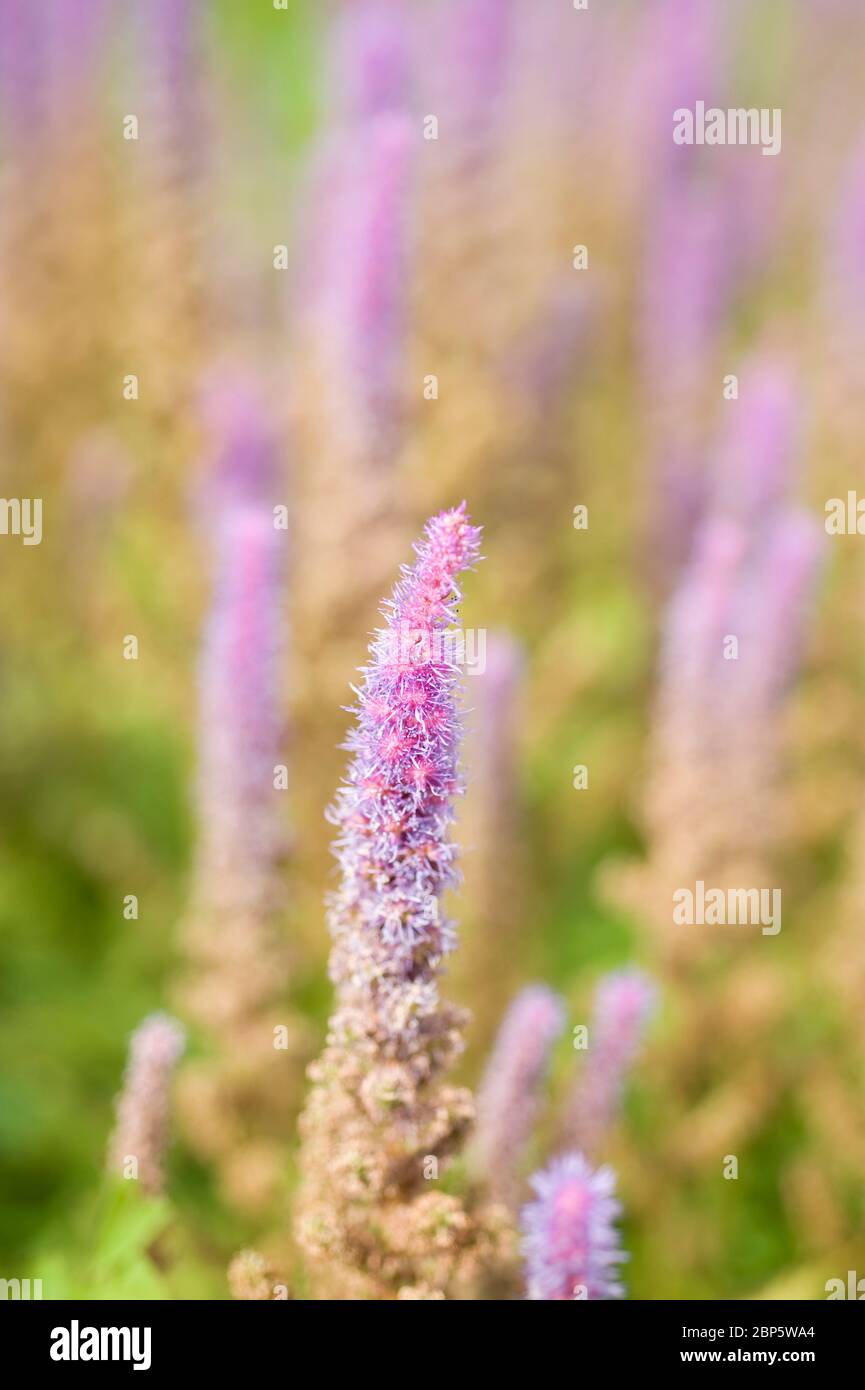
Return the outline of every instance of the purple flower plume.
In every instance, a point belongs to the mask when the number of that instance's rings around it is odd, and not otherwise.
[[[224,905],[248,906],[269,889],[271,866],[277,851],[273,778],[279,748],[278,681],[280,652],[281,534],[275,530],[271,514],[261,508],[238,506],[229,509],[217,522],[215,591],[205,636],[201,668],[201,727],[199,753],[200,860],[199,877],[203,893]]]
[[[44,113],[46,50],[46,28],[43,16],[29,0],[7,0],[0,8],[0,108],[6,159],[14,150],[16,140],[31,140]]]
[[[284,776],[281,676],[285,637],[283,594],[285,532],[277,527],[272,505],[277,481],[278,446],[274,424],[245,373],[221,368],[209,376],[202,396],[205,431],[202,514],[212,571],[212,591],[204,628],[200,661],[197,761],[197,843],[190,906],[183,930],[188,966],[182,988],[183,1007],[211,1039],[210,1056],[190,1064],[180,1077],[180,1112],[189,1142],[201,1156],[217,1163],[219,1183],[230,1204],[259,1212],[273,1197],[281,1169],[280,1146],[296,1115],[298,1063],[306,1044],[304,1030],[284,999],[291,958],[281,929],[282,869],[289,842],[282,815]],[[286,1025],[285,1051],[273,1048],[275,1024]]]
[[[701,465],[705,447],[704,419],[707,383],[718,375],[714,359],[723,340],[723,328],[737,271],[730,248],[736,243],[730,232],[732,214],[728,192],[720,182],[696,183],[673,178],[662,187],[648,229],[645,267],[636,318],[637,351],[649,430],[649,444],[658,478],[657,511],[651,527],[664,537],[657,568],[674,572],[685,558],[697,522],[705,506],[705,479]]]
[[[138,42],[143,72],[142,108],[146,122],[152,127],[151,140],[158,141],[158,156],[164,179],[193,179],[199,173],[203,152],[198,53],[202,40],[201,29],[204,10],[199,0],[152,0],[151,4],[143,7],[136,23],[141,25]]]
[[[761,358],[748,364],[741,374],[741,398],[726,407],[733,413],[717,450],[714,492],[691,557],[668,607],[663,643],[655,743],[656,770],[651,782],[649,808],[655,855],[676,871],[676,883],[727,871],[733,864],[754,871],[771,840],[777,819],[772,801],[778,758],[778,712],[798,656],[820,558],[822,537],[819,524],[790,500],[799,411],[794,384],[780,364]],[[717,793],[707,800],[705,785],[714,785]]]
[[[515,0],[451,0],[434,11],[431,31],[425,37],[428,47],[421,75],[426,84],[423,96],[427,111],[438,116],[444,139],[458,147],[457,162],[468,161],[470,166],[487,157],[501,130],[505,104],[508,98],[508,76],[514,52],[516,8]]]
[[[331,924],[336,943],[331,967],[335,980],[387,991],[392,983],[423,979],[432,962],[454,948],[451,925],[438,913],[441,894],[455,882],[455,848],[445,837],[453,816],[452,798],[461,790],[456,767],[459,727],[455,699],[459,673],[450,659],[445,632],[455,624],[455,608],[460,596],[456,577],[478,559],[480,532],[468,522],[464,505],[434,518],[428,525],[413,568],[406,567],[384,612],[388,624],[377,633],[358,697],[357,726],[345,745],[355,756],[330,814],[339,831],[335,846],[344,882],[332,905]]]
[[[364,474],[351,508],[351,529],[357,525],[357,505],[381,506],[374,480],[381,480],[400,443],[406,395],[407,295],[412,250],[414,191],[418,126],[408,113],[413,23],[396,0],[360,0],[345,8],[337,29],[330,65],[330,84],[325,99],[333,117],[313,157],[304,201],[308,204],[291,292],[292,315],[298,327],[298,353],[304,368],[296,405],[305,449],[316,454],[321,492],[344,490],[347,478]],[[344,550],[349,522],[335,511],[328,495],[329,534],[340,553]]]
[[[808,610],[807,600],[818,569],[821,546],[820,525],[791,501],[795,459],[802,423],[796,380],[783,363],[769,356],[751,358],[741,372],[740,395],[714,456],[715,487],[706,535],[698,540],[695,563],[711,545],[711,536],[726,531],[736,555],[734,568],[728,572],[721,618],[725,633],[739,637],[739,659],[724,661],[719,641],[704,676],[706,697],[721,710],[728,699],[739,702],[736,718],[746,717],[740,732],[773,718],[771,702],[779,697],[795,664]],[[741,702],[746,691],[751,699],[750,708]]]
[[[616,1267],[628,1257],[621,1249],[615,1222],[622,1208],[614,1196],[615,1176],[609,1166],[594,1170],[581,1153],[571,1152],[559,1156],[530,1180],[537,1198],[524,1207],[522,1214],[528,1298],[533,1300],[616,1299],[625,1295]]]
[[[472,1297],[510,1241],[502,1208],[466,1208],[460,1200],[428,1186],[429,1167],[457,1149],[473,1119],[471,1095],[443,1078],[462,1048],[463,1012],[439,998],[438,980],[443,956],[454,948],[454,928],[440,913],[440,896],[456,883],[456,847],[448,838],[455,796],[461,791],[457,762],[460,723],[457,707],[458,672],[452,647],[459,597],[458,576],[478,559],[480,536],[462,506],[432,518],[388,605],[357,695],[357,724],[346,745],[354,757],[329,814],[338,830],[335,846],[342,882],[330,905],[329,922],[334,941],[329,968],[338,992],[323,1056],[309,1071],[314,1083],[302,1121],[304,1180],[298,1205],[298,1238],[319,1276],[338,1297]]]
[[[720,103],[727,90],[728,48],[725,31],[725,7],[719,7],[714,0],[658,0],[655,4],[640,8],[639,24],[645,28],[634,36],[639,57],[632,80],[639,96],[643,135],[648,153],[654,161],[663,161],[678,174],[687,171],[700,152],[692,147],[675,145],[671,135],[674,110],[693,107],[697,99]]]
[[[280,988],[282,978],[271,937],[280,861],[285,849],[274,779],[281,744],[280,677],[283,641],[282,596],[284,533],[276,529],[268,495],[275,481],[276,447],[267,416],[249,382],[242,376],[221,374],[210,379],[205,395],[207,505],[205,511],[213,568],[213,592],[204,630],[200,666],[197,801],[198,841],[188,943],[201,977],[191,1008],[200,1020],[220,1028],[231,1018],[245,1019]]]
[[[796,379],[783,363],[770,355],[751,358],[742,369],[739,400],[730,404],[729,424],[719,444],[714,463],[716,482],[712,509],[741,521],[747,527],[755,528],[782,504],[790,489],[791,466],[802,424]]]
[[[64,158],[69,159],[69,140],[81,134],[74,128],[77,122],[88,128],[88,137],[97,117],[97,109],[113,18],[108,0],[56,0],[50,5],[39,5],[30,0],[4,0],[0,7],[0,128],[3,138],[4,162],[12,161],[27,179],[23,191],[28,194],[40,170],[34,166],[33,144],[47,138],[53,159],[62,144]]]
[[[108,1170],[121,1176],[137,1178],[148,1195],[159,1193],[164,1187],[164,1161],[169,1129],[169,1093],[172,1074],[185,1046],[185,1034],[180,1024],[166,1014],[158,1013],[147,1017],[132,1035],[123,1088],[117,1104],[117,1122],[109,1149]]]
[[[736,269],[730,250],[731,211],[727,204],[725,187],[719,182],[705,184],[673,179],[659,196],[648,232],[645,266],[637,324],[643,383],[651,399],[671,414],[699,390],[726,311]]]
[[[226,515],[232,506],[247,505],[266,508],[276,500],[278,446],[275,431],[252,376],[237,369],[220,367],[209,372],[203,384],[201,395],[201,412],[206,438],[204,468],[204,497],[199,499],[198,505],[211,519]]]
[[[454,91],[455,103],[465,131],[479,129],[482,124],[490,120],[496,105],[501,99],[511,53],[511,32],[514,21],[514,0],[469,0],[469,4],[460,4],[451,7],[451,21],[454,27],[451,54],[457,81]]]
[[[376,116],[383,112],[405,110],[409,90],[410,64],[410,23],[401,0],[354,0],[342,18],[337,34],[334,82],[338,90],[335,95],[346,117],[353,122]]]
[[[518,1167],[538,1112],[539,1093],[553,1045],[564,1027],[564,1007],[560,998],[545,986],[533,985],[523,990],[512,1003],[501,1026],[477,1097],[477,1120],[471,1154],[472,1166],[476,1173],[485,1177],[494,1196],[506,1201],[512,1199],[518,1182]]]
[[[589,1045],[581,1075],[574,1090],[566,1122],[568,1141],[590,1155],[598,1152],[618,1109],[628,1072],[638,1054],[646,1026],[655,1008],[656,992],[652,982],[638,970],[611,974],[602,980],[596,992],[592,1020],[589,1031]]]
[[[399,399],[400,366],[403,360],[406,327],[404,313],[408,253],[409,189],[413,164],[413,139],[408,119],[399,115],[382,117],[370,128],[365,156],[357,167],[343,231],[351,227],[341,266],[332,266],[345,334],[342,345],[350,381],[364,386],[360,394],[370,417],[369,427],[374,434],[391,424]]]
[[[319,158],[311,194],[311,214],[303,263],[303,282],[296,287],[297,306],[316,390],[329,405],[315,435],[317,448],[322,434],[329,440],[343,479],[354,464],[382,469],[397,443],[403,404],[406,332],[406,291],[410,259],[415,137],[409,117],[397,111],[384,111],[365,121],[359,131],[337,132]]]

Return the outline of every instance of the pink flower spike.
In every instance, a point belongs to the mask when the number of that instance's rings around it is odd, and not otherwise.
[[[355,122],[377,116],[383,112],[404,110],[409,86],[410,62],[410,21],[401,0],[352,0],[341,21],[337,37],[333,77],[336,90],[335,96],[349,121]]]
[[[557,1158],[530,1180],[537,1198],[522,1209],[528,1299],[540,1301],[619,1299],[625,1295],[616,1266],[628,1258],[621,1249],[615,1223],[622,1209],[615,1197],[615,1175],[609,1166],[594,1170],[580,1152],[569,1152]]]
[[[169,1093],[172,1074],[185,1046],[185,1034],[180,1024],[166,1014],[156,1013],[145,1019],[132,1036],[122,1092],[118,1100],[116,1126],[109,1150],[108,1169],[126,1178],[136,1178],[149,1195],[159,1194],[164,1186],[164,1162],[169,1130]]]
[[[455,882],[454,850],[445,837],[453,816],[451,797],[460,790],[456,765],[459,728],[455,699],[460,674],[444,657],[443,633],[456,622],[457,576],[477,560],[481,533],[469,523],[464,504],[429,521],[413,569],[406,568],[384,612],[388,624],[375,636],[357,708],[358,722],[346,745],[356,755],[329,815],[340,830],[335,846],[344,883],[333,904],[331,926],[337,943],[331,968],[336,981],[390,977],[414,978],[421,961],[452,950],[451,928],[438,914],[438,897]]]
[[[495,1043],[478,1095],[476,1128],[471,1151],[471,1166],[477,1174],[485,1176],[494,1196],[506,1201],[512,1200],[518,1183],[518,1168],[539,1108],[539,1090],[547,1068],[552,1047],[564,1028],[564,1008],[562,1000],[544,985],[532,985],[521,991],[508,1010]]]
[[[647,976],[637,970],[611,974],[602,979],[596,991],[585,1065],[574,1092],[567,1121],[567,1139],[589,1154],[594,1154],[601,1146],[619,1107],[628,1072],[638,1054],[646,1027],[656,1007],[656,989]]]

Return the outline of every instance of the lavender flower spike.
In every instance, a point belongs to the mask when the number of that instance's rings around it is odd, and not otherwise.
[[[594,1170],[580,1152],[570,1152],[558,1157],[530,1180],[537,1198],[524,1207],[522,1215],[528,1299],[542,1301],[617,1299],[625,1296],[616,1266],[628,1258],[621,1249],[615,1222],[622,1208],[615,1198],[615,1176],[609,1166]]]
[[[459,673],[449,660],[444,632],[456,622],[457,576],[479,557],[480,531],[469,523],[463,506],[434,518],[428,525],[414,568],[403,567],[403,575],[384,611],[388,625],[377,634],[359,698],[357,727],[344,746],[356,755],[330,814],[339,831],[335,847],[344,885],[332,903],[331,928],[336,942],[331,964],[334,981],[375,1000],[386,1035],[397,1039],[406,1028],[390,986],[432,980],[441,957],[455,947],[451,925],[439,915],[439,897],[455,883],[455,848],[445,840],[453,816],[452,798],[461,790],[456,768],[459,727],[455,701]]]
[[[351,122],[368,119],[384,112],[405,109],[409,89],[411,24],[400,0],[353,0],[342,18],[338,32],[333,76],[345,117]]]
[[[214,570],[213,594],[204,632],[200,667],[197,799],[198,833],[191,899],[183,931],[188,965],[182,988],[183,1008],[215,1043],[211,1056],[186,1066],[179,1080],[179,1110],[189,1142],[201,1156],[218,1161],[220,1182],[229,1202],[248,1211],[266,1206],[281,1174],[280,1147],[294,1119],[300,1068],[293,1067],[304,1044],[301,1022],[288,1014],[284,994],[290,971],[290,953],[281,928],[282,870],[289,843],[280,808],[284,775],[281,677],[285,636],[281,599],[285,533],[276,527],[271,504],[277,477],[278,450],[271,424],[251,381],[242,372],[221,370],[208,381],[203,404],[208,437],[206,522]],[[273,1027],[288,1025],[287,1048],[275,1050]]]
[[[198,891],[214,906],[231,907],[238,912],[249,909],[270,892],[274,864],[280,858],[279,830],[272,778],[279,748],[278,679],[280,655],[280,600],[281,538],[267,509],[240,506],[229,509],[218,524],[216,588],[205,638],[201,669],[201,732],[199,754],[200,845],[197,878]]]
[[[611,974],[602,980],[596,992],[585,1067],[574,1092],[566,1123],[568,1141],[577,1145],[588,1154],[596,1153],[616,1115],[628,1071],[638,1054],[644,1031],[656,1005],[656,991],[651,981],[638,970]]]
[[[493,1195],[504,1201],[512,1201],[517,1187],[519,1164],[539,1107],[538,1091],[546,1070],[552,1046],[564,1027],[564,1008],[562,1000],[544,985],[533,985],[523,990],[512,1003],[501,1026],[478,1096],[478,1118],[471,1150],[471,1165],[476,1174],[485,1176]]]
[[[412,188],[414,165],[414,140],[411,120],[399,111],[386,111],[367,122],[360,152],[355,141],[339,145],[332,164],[325,166],[326,181],[319,194],[317,246],[311,249],[312,292],[308,304],[313,372],[328,392],[326,400],[340,394],[320,428],[340,462],[339,478],[344,479],[346,456],[357,466],[384,472],[398,444],[405,396],[406,288],[412,241]]]
[[[237,506],[255,506],[267,511],[278,499],[281,479],[278,437],[266,403],[252,374],[230,365],[209,369],[203,382],[200,397],[201,416],[205,437],[203,467],[203,484],[210,506],[202,498],[198,505],[208,522],[215,521],[218,529],[218,518]]]
[[[124,1177],[136,1177],[149,1195],[159,1194],[164,1188],[164,1162],[169,1130],[169,1091],[173,1071],[184,1049],[185,1035],[181,1025],[168,1015],[158,1012],[145,1019],[132,1036],[123,1089],[117,1103],[117,1122],[109,1149],[108,1169]]]
[[[456,701],[459,673],[448,655],[445,633],[456,622],[457,576],[477,560],[480,536],[462,506],[434,517],[384,611],[388,624],[377,633],[358,696],[357,726],[346,745],[355,756],[329,815],[338,828],[335,849],[343,880],[329,907],[334,944],[329,968],[338,993],[324,1054],[309,1071],[314,1084],[302,1122],[304,1180],[299,1203],[299,1238],[328,1296],[361,1298],[470,1296],[498,1256],[501,1234],[492,1224],[507,1218],[464,1210],[462,1203],[431,1185],[440,1163],[459,1143],[473,1118],[471,1097],[464,1089],[442,1084],[441,1075],[462,1050],[463,1013],[439,1000],[438,983],[442,959],[454,946],[454,930],[440,912],[440,896],[456,882],[456,849],[447,837],[460,784],[457,771],[459,724]]]
[[[440,56],[432,74],[439,89],[431,94],[437,99],[447,126],[456,132],[468,155],[484,152],[499,129],[508,69],[514,55],[515,0],[468,0],[468,3],[449,4],[441,8],[442,32],[435,45]]]

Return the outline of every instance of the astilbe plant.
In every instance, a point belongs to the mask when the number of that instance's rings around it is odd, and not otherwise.
[[[413,567],[404,569],[374,640],[355,712],[358,721],[346,745],[354,758],[329,814],[338,831],[335,846],[342,882],[330,901],[329,924],[333,939],[330,972],[338,993],[323,1055],[309,1071],[314,1085],[302,1120],[303,1182],[299,1202],[299,1239],[309,1258],[317,1292],[342,1296],[424,1298],[472,1296],[508,1254],[509,1227],[500,1209],[474,1210],[432,1185],[440,1163],[459,1147],[474,1117],[471,1094],[444,1081],[444,1074],[461,1052],[464,1013],[441,1000],[438,981],[445,958],[455,947],[454,925],[441,913],[441,896],[456,883],[456,848],[447,837],[460,787],[457,765],[459,722],[457,707],[458,671],[448,657],[445,635],[457,623],[458,576],[478,559],[479,535],[462,506],[429,521]]]

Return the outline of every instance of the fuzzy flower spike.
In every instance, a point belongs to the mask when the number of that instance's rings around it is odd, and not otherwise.
[[[355,757],[330,815],[340,832],[334,845],[344,884],[332,902],[331,929],[336,941],[331,972],[335,981],[386,997],[394,985],[421,979],[454,944],[451,926],[439,915],[439,897],[454,881],[454,847],[445,840],[453,815],[452,798],[461,790],[456,770],[459,727],[455,698],[459,679],[451,637],[456,621],[457,575],[478,559],[480,531],[469,524],[463,505],[429,522],[414,568],[404,567],[393,597],[382,610],[388,624],[376,635],[355,710],[359,722],[345,746]]]
[[[174,1069],[185,1047],[185,1034],[180,1024],[166,1014],[155,1013],[144,1020],[132,1036],[122,1092],[117,1100],[117,1119],[108,1154],[108,1170],[122,1177],[138,1179],[144,1191],[151,1195],[161,1193],[165,1183],[165,1155],[169,1138],[170,1090]]]
[[[555,1159],[531,1180],[537,1198],[523,1209],[524,1251],[526,1257],[527,1295],[530,1300],[549,1301],[615,1299],[625,1295],[616,1267],[628,1257],[621,1249],[615,1222],[622,1210],[614,1195],[615,1175],[609,1167],[594,1170],[580,1152],[568,1152]]]
[[[544,985],[533,985],[522,990],[507,1011],[486,1069],[477,1104],[478,1119],[471,1147],[470,1166],[476,1176],[486,1178],[492,1191],[499,1200],[511,1203],[519,1190],[519,1164],[529,1140],[540,1106],[540,1093],[553,1045],[564,1028],[565,1014],[562,1000]]]
[[[440,914],[441,895],[456,883],[455,847],[447,838],[460,785],[457,770],[459,723],[456,700],[459,679],[454,642],[459,574],[478,559],[480,534],[469,522],[464,505],[433,518],[383,612],[387,625],[376,634],[356,706],[357,725],[346,745],[354,757],[329,816],[339,829],[335,847],[342,884],[331,900],[329,922],[334,941],[329,968],[338,992],[325,1052],[310,1072],[314,1085],[303,1121],[305,1181],[300,1204],[300,1240],[331,1295],[373,1297],[449,1297],[472,1281],[485,1262],[478,1246],[490,1238],[475,1216],[428,1181],[440,1159],[458,1145],[473,1117],[470,1094],[440,1082],[440,1075],[461,1052],[463,1013],[439,1000],[438,981],[442,959],[455,945],[454,927]]]
[[[595,1155],[604,1143],[618,1111],[630,1068],[639,1054],[644,1033],[656,1007],[656,991],[652,982],[639,970],[611,973],[601,981],[596,992],[590,1034],[590,1044],[584,1067],[573,1091],[566,1120],[567,1139],[587,1154]]]

